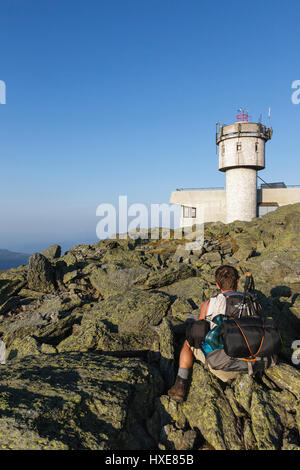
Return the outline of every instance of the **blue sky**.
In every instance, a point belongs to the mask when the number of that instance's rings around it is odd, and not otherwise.
[[[116,204],[120,195],[127,195],[129,203],[168,203],[171,191],[179,187],[224,186],[224,174],[218,172],[215,145],[215,122],[231,123],[239,106],[247,106],[254,121],[262,114],[266,122],[269,106],[272,111],[273,140],[267,144],[266,167],[259,175],[268,181],[284,181],[288,184],[300,184],[300,161],[299,142],[300,106],[292,103],[292,82],[300,78],[299,31],[300,1],[221,1],[207,2],[196,0],[2,0],[0,6],[0,42],[1,46],[0,79],[5,81],[7,89],[6,105],[0,105],[1,198],[0,211],[0,247],[20,251],[30,252],[42,249],[53,243],[60,243],[64,249],[76,243],[96,241],[96,207],[103,202]]]

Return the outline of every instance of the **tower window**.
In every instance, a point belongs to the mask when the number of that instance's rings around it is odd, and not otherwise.
[[[241,143],[237,143],[237,151],[241,151],[242,149],[242,144]]]
[[[255,144],[255,152],[258,152],[259,145],[257,141]]]
[[[222,148],[222,155],[225,155],[225,146],[223,143]]]
[[[183,217],[187,218],[188,216],[189,218],[189,207],[183,206]]]
[[[186,218],[196,218],[196,208],[193,207],[183,206],[183,217]]]

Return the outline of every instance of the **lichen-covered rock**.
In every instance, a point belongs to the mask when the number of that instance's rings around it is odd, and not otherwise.
[[[247,374],[240,374],[235,380],[232,385],[234,392],[234,397],[240,407],[245,410],[250,415],[252,396],[253,390],[257,386],[252,377]]]
[[[27,272],[28,268],[23,266],[21,267],[1,272],[0,273],[0,305],[4,303],[12,297],[17,295],[22,288],[26,286],[27,280]]]
[[[55,281],[55,272],[53,266],[47,258],[41,254],[36,253],[31,256],[29,260],[29,264],[27,276],[27,281],[29,289],[36,290],[43,292],[54,292],[56,288]]]
[[[166,315],[170,307],[171,301],[169,296],[161,292],[151,291],[153,292],[145,292],[138,289],[131,289],[126,294],[113,296],[98,304],[95,308],[95,312],[98,311],[100,315],[112,324],[118,327],[119,333],[130,333],[139,332],[145,328],[158,325]]]
[[[39,346],[37,340],[32,336],[27,336],[23,338],[16,338],[10,345],[7,349],[7,359],[10,360],[16,358],[20,359],[26,356],[35,356],[40,354]]]
[[[138,290],[134,290],[122,295],[116,295],[98,303],[91,308],[83,313],[81,324],[74,329],[73,334],[64,339],[58,346],[58,351],[85,351],[89,349],[97,349],[105,351],[132,351],[151,350],[154,339],[158,334],[149,327],[158,325],[166,315],[170,305],[170,299],[167,295],[157,292],[145,292]]]
[[[70,296],[63,298],[56,295],[45,296],[43,301],[33,302],[33,307],[17,317],[13,321],[9,318],[0,324],[0,333],[7,346],[8,356],[13,350],[13,357],[21,355],[24,356],[26,351],[30,352],[30,348],[22,344],[28,335],[30,343],[33,337],[37,340],[39,344],[43,342],[48,342],[57,344],[57,338],[62,339],[69,334],[73,324],[79,321],[75,308],[79,303],[78,299]],[[74,310],[72,314],[68,315],[69,310]]]
[[[276,366],[269,369],[265,372],[268,378],[270,379],[281,389],[290,391],[299,401],[300,397],[300,371],[289,365],[284,363],[281,363]]]
[[[243,437],[244,445],[246,450],[257,450],[257,443],[254,435],[252,430],[251,421],[250,419],[245,419],[244,424],[243,433]]]
[[[161,323],[158,327],[151,328],[157,333],[158,338],[157,345],[157,349],[155,352],[158,357],[158,367],[163,378],[167,388],[171,388],[174,382],[175,375],[174,366],[174,339],[170,321],[165,318],[164,317]],[[152,352],[154,348],[152,344]]]
[[[176,429],[173,425],[166,425],[163,429],[161,436],[161,442],[165,449],[178,450],[190,450],[194,448],[195,443],[197,436],[196,431],[192,430],[184,431],[180,429]]]
[[[213,377],[211,373],[205,370],[203,366],[199,364],[194,364],[191,385],[186,402],[183,405],[183,411],[188,421],[191,428],[198,428],[205,440],[216,450],[238,450],[243,449],[243,445],[241,431],[237,418],[234,413],[217,380]]]
[[[252,394],[250,415],[251,413],[251,425],[259,450],[278,450],[282,447],[283,425],[278,414],[275,410],[268,394],[262,390],[255,389]]]
[[[155,289],[172,284],[177,281],[186,279],[190,277],[194,276],[195,272],[191,267],[185,264],[176,264],[172,266],[158,270],[150,274],[144,282],[144,287],[150,289]]]
[[[95,266],[90,275],[90,282],[95,289],[100,292],[103,297],[106,298],[121,292],[125,292],[129,289],[138,285],[143,285],[149,275],[150,271],[148,268],[141,266],[136,266],[128,268],[111,270],[102,268]]]
[[[202,306],[203,301],[209,294],[213,295],[216,291],[215,284],[210,284],[210,282],[206,280],[206,276],[202,277],[191,277],[184,280],[177,281],[170,285],[161,287],[160,290],[169,294],[169,295],[179,297],[188,301],[194,308]]]
[[[186,316],[192,312],[193,308],[190,302],[186,299],[182,298],[178,296],[177,298],[172,305],[171,310],[173,319],[185,320]]]
[[[121,359],[108,356],[102,357],[91,353],[79,354],[64,353],[57,355],[41,355],[36,358],[32,356],[19,361],[10,361],[10,368],[2,369],[0,379],[0,407],[1,411],[0,422],[0,449],[22,450],[37,449],[44,450],[67,449],[71,450],[84,449],[96,450],[111,449],[151,449],[155,444],[146,429],[146,418],[152,413],[155,397],[161,393],[161,378],[157,372],[138,359]]]
[[[60,258],[61,256],[61,246],[57,245],[58,244],[54,244],[52,245],[40,253],[44,256],[50,260],[53,259]]]

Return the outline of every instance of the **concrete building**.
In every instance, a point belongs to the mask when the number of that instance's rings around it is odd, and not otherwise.
[[[248,113],[240,111],[234,124],[224,125],[217,124],[216,141],[219,152],[219,170],[225,173],[226,188],[206,188],[196,189],[190,188],[173,191],[170,200],[170,204],[180,204],[182,208],[181,221],[181,226],[185,226],[205,222],[219,221],[229,223],[236,220],[249,221],[283,205],[300,202],[300,187],[288,187],[283,183],[262,184],[260,188],[257,187],[257,172],[265,168],[265,143],[272,138],[272,128],[268,128],[262,124],[249,122]]]

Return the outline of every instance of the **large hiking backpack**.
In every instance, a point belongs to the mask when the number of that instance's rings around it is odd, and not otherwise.
[[[262,316],[261,310],[254,292],[254,283],[251,273],[247,274],[244,292],[229,292],[223,293],[226,300],[225,311],[213,317],[212,321],[216,326],[208,332],[201,347],[206,357],[206,361],[212,369],[228,371],[247,371],[250,375],[258,371],[266,369],[276,362],[276,357],[280,350],[281,342],[277,328],[273,320]]]

